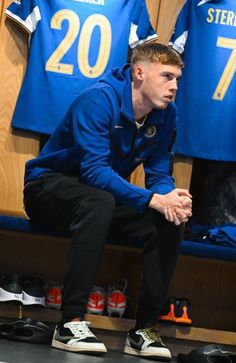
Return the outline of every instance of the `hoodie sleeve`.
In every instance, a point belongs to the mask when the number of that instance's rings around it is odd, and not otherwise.
[[[110,102],[106,94],[100,91],[93,91],[84,95],[75,106],[72,115],[74,142],[78,147],[80,151],[80,157],[81,161],[80,168],[80,172],[84,180],[88,185],[103,189],[112,193],[118,202],[136,209],[141,212],[145,209],[153,193],[153,192],[133,185],[118,175],[112,168],[110,164],[110,146],[111,138],[110,134],[111,126],[111,121],[114,116]]]
[[[172,149],[175,140],[176,132],[176,121],[177,117],[176,112],[176,108],[174,104],[171,104],[165,113],[165,117],[164,122],[160,131],[160,141],[152,155],[148,158],[144,164],[145,176],[145,180],[146,188],[156,193],[161,194],[166,194],[171,191],[175,188],[175,184],[174,180],[172,176],[173,164],[173,159],[174,155]]]

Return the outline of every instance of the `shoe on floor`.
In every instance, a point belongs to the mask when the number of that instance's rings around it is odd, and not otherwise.
[[[97,354],[102,354],[108,351],[107,350],[104,344],[97,340],[96,336],[91,332],[89,328],[90,322],[86,321],[71,321],[58,326],[57,326],[55,330],[52,342],[52,347],[68,351],[75,352]]]
[[[236,356],[227,350],[226,350],[221,346],[220,345],[210,344],[197,349],[195,349],[191,351],[187,354],[179,353],[177,356],[178,362],[185,363],[210,363],[208,362],[217,363],[232,363],[236,362],[235,357],[236,359]]]
[[[0,336],[3,338],[24,342],[34,343],[47,344],[51,342],[52,338],[53,332],[49,326],[42,322],[37,320],[33,320],[29,318],[23,318],[10,323],[0,324]]]
[[[128,333],[124,350],[125,353],[138,356],[157,359],[165,361],[169,361],[171,358],[171,354],[169,350],[163,343],[156,327],[153,327],[136,330],[133,329]]]

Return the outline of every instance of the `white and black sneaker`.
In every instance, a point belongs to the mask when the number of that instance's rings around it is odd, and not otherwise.
[[[97,354],[102,354],[108,352],[104,344],[97,340],[96,336],[91,332],[89,328],[90,322],[86,321],[80,321],[74,320],[76,321],[71,321],[63,324],[56,327],[53,338],[52,343],[52,347],[72,352],[86,353]]]
[[[156,327],[155,327],[151,327],[137,330],[133,329],[128,333],[124,350],[125,353],[138,356],[168,361],[172,359],[170,351],[163,343]]]

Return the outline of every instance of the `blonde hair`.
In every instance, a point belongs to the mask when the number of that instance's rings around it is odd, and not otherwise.
[[[130,64],[132,72],[133,72],[135,66],[140,62],[145,62],[158,63],[169,65],[175,65],[181,68],[183,68],[183,62],[180,55],[172,48],[166,45],[159,43],[144,43],[134,48],[134,49],[132,53],[131,60]]]

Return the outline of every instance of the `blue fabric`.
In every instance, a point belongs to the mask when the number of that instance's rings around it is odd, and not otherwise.
[[[219,226],[208,231],[207,236],[214,244],[220,244],[226,246],[230,245],[228,246],[236,247],[236,225],[234,224],[229,224],[227,225]]]
[[[236,261],[236,248],[227,247],[216,245],[203,243],[192,241],[183,240],[181,246],[181,254],[206,258],[232,261]],[[11,230],[28,233],[37,234],[66,237],[69,235],[56,233],[44,229],[38,225],[34,224],[30,221],[26,219],[15,217],[4,216],[0,216],[0,229]],[[118,245],[137,248],[142,248],[142,242],[132,243],[132,244],[128,241],[120,241],[115,243]],[[112,242],[108,240],[108,244],[112,244]]]

